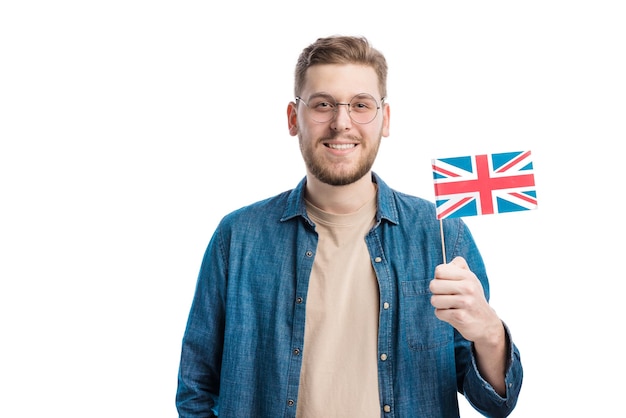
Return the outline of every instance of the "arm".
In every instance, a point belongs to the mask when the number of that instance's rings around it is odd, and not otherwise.
[[[473,342],[476,363],[481,376],[489,383],[500,396],[506,397],[505,374],[507,365],[508,345],[504,327],[500,319],[488,303],[481,284],[477,277],[471,272],[465,260],[461,257],[457,257],[448,264],[438,266],[435,270],[435,277],[429,286],[433,294],[431,302],[435,308],[435,314],[439,319],[449,323],[467,340]]]
[[[221,256],[218,231],[209,244],[203,260],[198,279],[192,305],[183,339],[176,397],[176,405],[180,417],[207,417],[217,416],[222,351],[223,347],[225,301],[226,264]]]
[[[488,283],[479,281],[474,273],[470,271],[464,258],[457,257],[449,264],[437,266],[435,276],[431,283],[432,303],[435,307],[436,317],[450,323],[456,330],[456,341],[457,371],[459,379],[459,388],[474,408],[487,417],[507,417],[515,407],[521,389],[523,374],[519,351],[512,341],[509,331],[488,304]],[[477,269],[484,273],[481,263]]]

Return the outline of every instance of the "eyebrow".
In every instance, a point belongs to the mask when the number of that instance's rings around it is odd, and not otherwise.
[[[331,98],[336,101],[338,100],[332,94],[325,92],[317,92],[310,95],[307,100],[311,100],[312,99],[321,97],[326,98]],[[360,92],[352,96],[348,99],[346,100],[351,100],[356,97],[368,96],[375,97],[375,95],[368,93],[364,92]]]
[[[329,93],[323,92],[316,92],[318,93],[314,93],[309,96],[308,100],[310,100],[314,98],[322,97],[327,98],[331,98],[335,100],[334,96]]]

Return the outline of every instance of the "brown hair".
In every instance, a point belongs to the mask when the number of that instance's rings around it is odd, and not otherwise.
[[[304,49],[300,55],[296,64],[294,90],[296,96],[300,95],[305,82],[306,70],[312,66],[322,64],[359,64],[372,67],[378,76],[379,88],[383,98],[387,93],[386,80],[387,82],[387,65],[386,60],[382,53],[371,46],[365,37],[342,36],[329,36],[331,37],[320,38]]]

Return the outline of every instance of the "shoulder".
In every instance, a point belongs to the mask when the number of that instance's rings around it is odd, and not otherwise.
[[[436,219],[435,205],[433,202],[421,197],[416,196],[391,189],[396,202],[399,206],[399,209],[408,210],[412,212],[419,211],[421,216],[431,216]]]
[[[289,197],[294,190],[289,190],[268,198],[246,205],[227,214],[223,217],[220,223],[220,228],[242,225],[255,224],[272,220],[279,223],[281,216],[285,209]]]

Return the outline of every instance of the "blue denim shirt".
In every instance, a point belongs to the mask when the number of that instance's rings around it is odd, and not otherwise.
[[[183,339],[176,402],[180,417],[295,417],[304,340],[308,283],[317,248],[317,234],[304,206],[304,178],[295,189],[238,210],[224,217],[211,239],[202,262],[195,294]],[[514,409],[522,383],[522,367],[518,350],[510,338],[505,398],[500,397],[478,372],[471,344],[448,324],[436,318],[430,300],[429,284],[442,257],[439,225],[433,203],[391,189],[374,173],[372,178],[378,185],[376,223],[365,238],[379,286],[380,298],[378,348],[379,352],[378,371],[381,417],[459,417],[457,391],[461,392],[477,410],[490,417],[505,417]],[[443,220],[447,257],[462,256],[481,281],[489,298],[489,285],[483,261],[467,227],[459,218]]]

